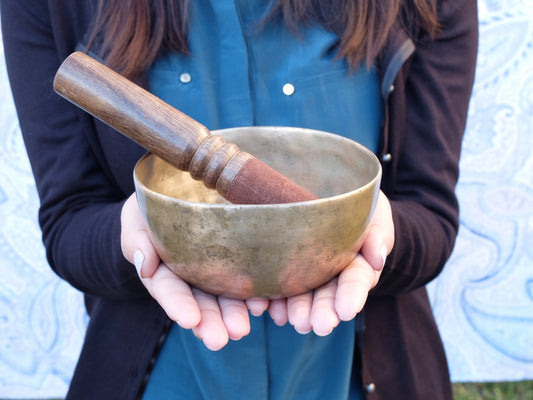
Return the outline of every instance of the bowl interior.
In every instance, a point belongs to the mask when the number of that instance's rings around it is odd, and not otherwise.
[[[294,128],[272,127],[245,127],[217,131],[212,133],[222,136],[229,142],[237,144],[242,151],[248,152],[321,198],[335,196],[360,189],[374,182],[379,177],[381,168],[375,155],[365,147],[351,140],[340,136],[313,130]],[[162,195],[186,201],[213,204],[230,204],[215,191],[208,189],[200,182],[193,180],[188,172],[180,171],[155,156],[150,156],[142,159],[136,169],[136,179],[149,190]]]

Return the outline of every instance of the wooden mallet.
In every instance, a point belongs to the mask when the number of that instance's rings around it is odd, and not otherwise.
[[[149,151],[181,170],[189,172],[194,179],[202,181],[206,187],[217,190],[219,194],[229,201],[236,204],[277,204],[313,200],[317,197],[248,153],[240,151],[236,145],[226,142],[222,137],[211,134],[206,127],[112,70],[83,52],[74,52],[62,63],[54,79],[54,89],[60,95],[133,140]]]

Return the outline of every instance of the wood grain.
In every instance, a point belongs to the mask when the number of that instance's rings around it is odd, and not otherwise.
[[[215,189],[225,198],[232,202],[253,204],[264,203],[285,203],[315,199],[316,197],[307,191],[247,153],[241,152],[236,145],[226,142],[220,136],[212,135],[206,127],[134,83],[120,75],[83,52],[75,52],[64,61],[57,72],[54,81],[54,88],[57,93],[76,105],[133,140],[149,151],[181,170],[190,172],[193,178],[202,181],[209,189]],[[228,193],[231,189],[231,195],[228,199]],[[271,191],[280,189],[277,193]]]

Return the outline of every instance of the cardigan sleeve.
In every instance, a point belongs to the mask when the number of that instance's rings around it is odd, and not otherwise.
[[[455,190],[459,172],[458,168],[462,141],[475,72],[478,37],[477,5],[474,0],[445,1],[439,3],[438,15],[441,26],[436,38],[422,37],[417,40],[415,52],[395,82],[395,89],[390,98],[390,138],[393,157],[392,164],[384,172],[384,182],[391,203],[395,228],[395,246],[388,259],[379,284],[373,294],[392,295],[413,290],[426,284],[439,274],[452,251],[458,228],[458,205]]]
[[[52,85],[54,75],[66,53],[73,51],[81,33],[88,25],[84,19],[84,11],[90,2],[52,11],[48,6],[55,3],[37,0],[4,0],[1,8],[3,37],[8,73],[21,129],[35,179],[40,201],[39,220],[49,263],[55,272],[75,287],[84,292],[104,297],[121,299],[147,295],[140,282],[133,267],[122,255],[120,243],[120,216],[122,204],[127,195],[121,191],[111,178],[109,171],[105,171],[88,138],[93,132],[92,120],[83,117],[78,109],[54,93]]]

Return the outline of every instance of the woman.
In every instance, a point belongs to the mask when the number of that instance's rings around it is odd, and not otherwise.
[[[441,271],[452,249],[458,225],[458,205],[454,194],[462,136],[473,79],[477,44],[476,1],[349,1],[334,3],[285,0],[270,2],[236,0],[71,2],[63,0],[3,0],[1,11],[7,65],[21,127],[41,198],[40,221],[49,262],[60,276],[85,293],[90,324],[67,398],[126,398],[300,398],[451,399],[451,389],[445,357],[424,286]],[[325,286],[291,299],[239,301],[215,297],[190,287],[167,270],[151,245],[133,193],[131,170],[144,150],[53,94],[51,81],[62,60],[78,48],[89,52],[212,129],[243,125],[290,125],[326,130],[354,138],[378,153],[383,167],[382,195],[361,251],[352,264]]]

